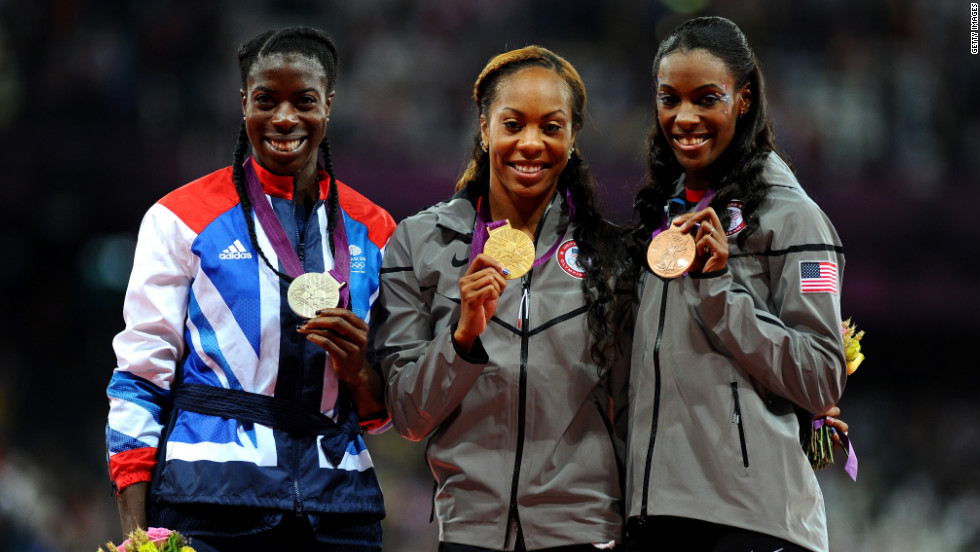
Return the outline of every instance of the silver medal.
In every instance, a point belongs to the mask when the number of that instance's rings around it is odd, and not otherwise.
[[[313,273],[303,273],[294,279],[288,288],[287,297],[289,305],[297,316],[308,319],[315,317],[317,312],[324,309],[337,307],[340,299],[340,289],[343,284],[339,282],[328,273]]]

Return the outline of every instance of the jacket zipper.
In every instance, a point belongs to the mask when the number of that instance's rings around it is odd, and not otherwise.
[[[302,232],[298,224],[295,224],[297,240],[297,253],[300,264],[305,269],[305,239],[308,233],[313,211],[307,214],[303,203],[298,204],[301,209],[297,210],[297,205],[294,186],[293,207],[294,219],[302,221]],[[303,504],[299,486],[300,466],[299,453],[295,451],[298,446],[295,441],[290,441],[290,447],[295,453],[293,489],[295,502],[294,507],[294,512],[297,517],[303,516]],[[304,362],[300,367],[296,383],[298,401],[302,402],[303,396],[303,384],[305,377]],[[304,339],[303,343],[304,347],[308,344]]]
[[[526,401],[527,385],[527,364],[529,345],[529,291],[531,274],[530,272],[522,278],[522,294],[519,323],[521,330],[520,368],[519,391],[519,404],[517,428],[517,445],[515,455],[515,465],[512,479],[511,496],[507,527],[505,534],[505,544],[509,539],[509,535],[512,523],[519,525],[519,519],[517,503],[517,499],[525,435]]]
[[[644,523],[648,513],[648,505],[653,453],[659,419],[659,410],[661,382],[660,350],[662,342],[664,323],[666,316],[667,296],[669,281],[664,281],[662,294],[658,328],[653,355],[655,380],[653,412],[652,411],[651,430],[647,458],[644,475],[643,491],[639,523]]]
[[[305,268],[305,239],[310,231],[310,224],[316,209],[316,203],[307,214],[305,204],[301,202],[297,204],[294,191],[293,210],[294,216],[298,221],[302,219],[302,232],[298,224],[296,225],[297,241],[297,251],[300,263]]]
[[[290,434],[287,438],[289,440],[289,448],[293,453],[293,471],[294,513],[296,517],[302,517],[304,508],[299,486],[301,455],[297,450],[299,445],[294,438]]]
[[[734,410],[732,419],[732,423],[736,423],[738,428],[741,451],[744,467],[749,467],[749,462],[742,419],[738,394],[738,389],[737,382],[731,382],[731,386],[734,402]]]
[[[300,517],[303,512],[303,506],[302,501],[300,496],[300,492],[298,483],[298,479],[294,476],[294,483],[293,481],[295,499],[294,508],[295,516]]]

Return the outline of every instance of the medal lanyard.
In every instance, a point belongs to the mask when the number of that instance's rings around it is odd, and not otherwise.
[[[651,240],[659,234],[668,228],[670,221],[668,218],[670,205],[676,202],[682,205],[687,205],[681,198],[673,198],[670,203],[664,206],[664,211],[662,215],[662,222],[661,226],[653,231],[651,235]],[[695,212],[706,208],[709,204],[714,192],[710,187],[705,194],[697,204],[694,209]]]
[[[490,216],[488,203],[483,205],[483,196],[478,199],[477,212],[471,246],[470,263],[482,252],[489,237],[489,231],[506,224],[507,220],[501,220],[488,222]],[[543,255],[535,259],[532,265],[532,269],[541,265],[554,253],[563,241],[574,218],[575,210],[570,190],[566,188],[565,196],[569,214],[569,221],[560,239]]]
[[[288,239],[281,223],[274,213],[252,166],[252,160],[250,156],[244,164],[247,186],[247,193],[253,209],[279,260],[291,278],[295,278],[305,272],[297,254]],[[339,218],[331,236],[334,246],[334,268],[328,272],[341,284],[348,284],[350,277],[350,268],[349,247],[343,214],[339,209],[336,214]],[[341,307],[347,309],[349,302],[349,285],[342,285],[340,289]],[[330,186],[337,185],[334,181]]]

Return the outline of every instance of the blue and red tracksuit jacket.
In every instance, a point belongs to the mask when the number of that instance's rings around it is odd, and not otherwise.
[[[300,322],[285,302],[287,285],[267,267],[253,246],[229,166],[172,191],[148,210],[142,223],[124,307],[125,329],[112,341],[118,361],[107,390],[110,406],[106,431],[109,469],[114,488],[120,490],[138,481],[152,481],[152,500],[168,504],[232,505],[315,514],[361,514],[377,520],[384,516],[383,499],[369,454],[356,426],[348,441],[340,441],[342,460],[334,466],[320,445],[321,436],[296,434],[261,424],[173,408],[175,385],[192,383],[274,397],[345,422],[338,398],[344,396],[327,354],[295,330]],[[388,213],[339,181],[339,200],[349,243],[351,309],[366,322],[379,288],[378,275],[385,246],[396,225]],[[330,183],[326,173],[321,173],[320,196],[308,220],[302,207],[295,209],[292,178],[274,175],[252,163],[266,195],[307,272],[325,272],[333,267],[327,224],[326,198]],[[273,266],[281,266],[261,224],[254,220],[257,242]],[[385,431],[391,422],[384,420],[363,425],[370,433]]]

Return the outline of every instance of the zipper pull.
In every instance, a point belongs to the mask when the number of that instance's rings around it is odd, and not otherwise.
[[[731,423],[736,424],[740,423],[740,409],[738,397],[737,382],[731,382],[730,386],[731,386],[733,397],[733,412],[732,419]]]
[[[523,287],[523,291],[518,313],[517,322],[518,329],[522,330],[522,322],[525,318],[529,318],[529,290],[525,280]]]

